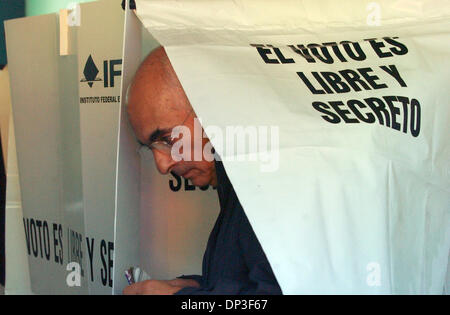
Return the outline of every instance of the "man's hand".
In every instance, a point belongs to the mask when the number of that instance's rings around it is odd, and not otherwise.
[[[177,279],[170,280],[168,281],[170,285],[182,287],[182,288],[187,287],[194,287],[199,288],[200,286],[200,284],[196,281],[192,279],[188,279],[176,278]]]
[[[172,295],[184,287],[170,284],[170,281],[152,280],[145,280],[147,281],[138,282],[134,284],[127,286],[123,291],[123,295]]]

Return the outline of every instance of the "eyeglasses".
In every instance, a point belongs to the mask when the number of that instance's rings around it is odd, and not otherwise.
[[[176,138],[172,138],[171,135],[172,131],[176,126],[174,127],[170,129],[170,133],[166,132],[161,138],[161,140],[154,141],[149,144],[142,144],[141,142],[141,148],[144,147],[150,150],[156,150],[167,155],[171,155],[172,148],[174,144],[178,139]],[[193,112],[192,108],[186,117],[181,124],[178,124],[177,126],[184,125],[184,124]]]

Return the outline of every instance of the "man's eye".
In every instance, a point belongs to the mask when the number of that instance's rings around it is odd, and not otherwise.
[[[176,140],[171,138],[173,137],[169,136],[165,136],[161,138],[162,141],[168,144],[172,145],[175,141],[173,140]]]

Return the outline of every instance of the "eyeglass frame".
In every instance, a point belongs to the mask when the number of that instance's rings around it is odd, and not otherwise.
[[[140,148],[145,147],[151,150],[155,149],[156,150],[167,155],[170,155],[174,143],[170,143],[164,140],[158,140],[148,144],[143,143],[139,141],[138,141],[141,146]],[[171,128],[172,130],[178,126],[183,125],[194,111],[193,107],[189,112],[186,117],[181,124],[179,124]]]

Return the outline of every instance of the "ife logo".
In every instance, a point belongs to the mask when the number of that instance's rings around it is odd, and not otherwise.
[[[89,55],[85,64],[83,72],[84,78],[81,79],[80,82],[87,82],[87,83],[91,89],[95,81],[104,81],[104,88],[114,87],[115,77],[121,76],[121,69],[116,69],[116,66],[122,65],[122,59],[118,59],[104,60],[103,63],[103,79],[97,76],[100,72],[91,55]]]

